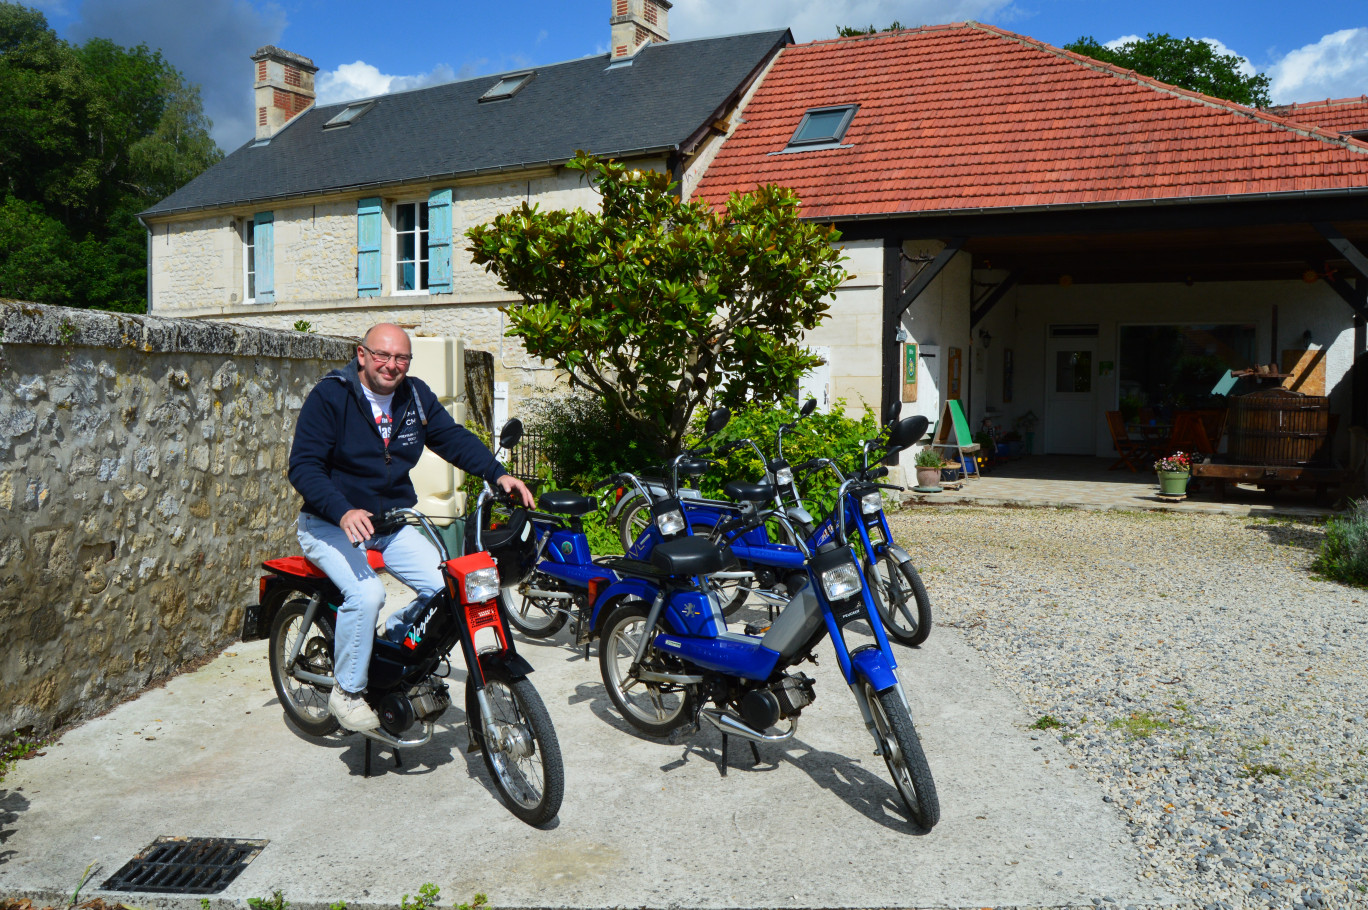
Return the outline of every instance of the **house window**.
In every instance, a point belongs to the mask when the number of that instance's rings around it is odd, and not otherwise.
[[[244,253],[243,257],[244,269],[244,303],[254,303],[256,296],[255,221],[251,218],[247,218],[243,224],[243,233]]]
[[[429,221],[429,208],[427,202],[408,202],[395,205],[395,283],[396,293],[419,293],[427,291],[429,280],[429,252],[428,243]]]
[[[789,149],[799,148],[806,149],[817,147],[835,147],[841,142],[858,108],[857,104],[808,109],[804,114],[788,145]]]
[[[534,71],[525,71],[504,76],[478,99],[479,102],[495,101],[510,98],[522,89],[534,77]]]

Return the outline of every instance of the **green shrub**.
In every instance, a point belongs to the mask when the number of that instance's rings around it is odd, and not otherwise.
[[[1368,586],[1368,498],[1356,502],[1350,511],[1342,516],[1333,516],[1327,521],[1324,541],[1312,568],[1329,579],[1360,586]]]
[[[561,395],[528,400],[521,407],[521,415],[527,432],[540,436],[544,455],[551,467],[551,481],[555,488],[588,491],[598,482],[620,471],[647,472],[647,468],[658,461],[651,453],[648,445],[637,439],[632,428],[622,423],[613,424],[600,399],[581,396]]]
[[[874,413],[866,404],[862,418],[855,419],[845,416],[844,399],[838,399],[828,414],[813,413],[784,435],[784,458],[792,465],[819,457],[834,459],[844,474],[861,466],[861,441],[874,437],[879,430]],[[798,402],[788,399],[778,404],[752,404],[734,413],[729,423],[715,438],[713,449],[726,442],[746,438],[752,439],[766,456],[772,458],[777,454],[776,441],[780,425],[798,420]],[[763,478],[764,466],[748,446],[729,453],[701,479],[705,496],[721,497],[724,484],[736,479],[757,481]],[[810,512],[820,520],[833,506],[839,483],[831,469],[796,476],[797,485]],[[690,447],[698,445],[706,414],[700,414],[688,437]]]

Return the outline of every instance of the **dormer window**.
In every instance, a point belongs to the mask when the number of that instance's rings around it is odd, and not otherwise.
[[[834,148],[839,146],[858,108],[858,105],[842,105],[809,109],[804,114],[785,150],[810,150],[816,148]]]
[[[504,76],[478,99],[481,102],[495,101],[510,98],[522,89],[534,77],[534,71],[525,71]]]
[[[348,126],[357,120],[375,104],[374,99],[349,105],[322,125],[324,129]]]

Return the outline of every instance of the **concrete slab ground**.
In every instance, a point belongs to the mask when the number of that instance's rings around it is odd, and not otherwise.
[[[0,791],[0,896],[25,896],[63,906],[89,864],[93,870],[81,896],[123,900],[137,906],[198,909],[199,897],[106,893],[99,885],[157,837],[166,835],[266,839],[270,844],[211,905],[226,908],[280,889],[295,910],[311,910],[344,899],[349,907],[394,906],[426,882],[438,884],[447,907],[485,891],[497,908],[651,907],[655,908],[1082,907],[1103,896],[1133,906],[1170,901],[1142,876],[1144,866],[1121,821],[1053,736],[1033,734],[1029,717],[954,629],[938,628],[920,650],[899,649],[900,669],[940,794],[942,821],[930,834],[914,834],[829,651],[807,672],[817,680],[817,702],[804,713],[794,741],[760,749],[766,763],[752,768],[748,748],[734,744],[729,775],[718,773],[719,736],[707,731],[687,745],[674,746],[636,736],[611,710],[596,666],[560,643],[519,643],[557,728],[568,782],[559,819],[545,830],[525,826],[504,809],[478,755],[467,755],[462,698],[444,715],[431,745],[405,754],[402,770],[379,757],[376,777],[362,778],[362,740],[356,736],[311,740],[288,727],[271,687],[264,641],[231,647],[211,663],[67,733],[41,757],[19,763]]]
[[[1252,516],[1278,516],[1321,519],[1334,511],[1325,504],[1316,502],[1311,490],[1280,490],[1270,494],[1247,485],[1229,484],[1225,498],[1217,498],[1214,488],[1191,493],[1185,500],[1175,501],[1159,497],[1156,474],[1149,472],[1132,472],[1123,467],[1110,471],[1115,459],[1080,456],[1033,456],[999,465],[979,478],[965,479],[960,489],[934,493],[908,492],[906,499],[925,505],[1046,506],[1102,510],[1156,510]]]

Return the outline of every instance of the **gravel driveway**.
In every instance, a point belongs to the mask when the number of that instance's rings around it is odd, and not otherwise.
[[[923,507],[892,515],[894,536],[912,553],[934,602],[937,625],[958,628],[1039,720],[1037,735],[1059,737],[1075,764],[1099,782],[1149,862],[1149,877],[1199,907],[1368,907],[1368,591],[1320,580],[1308,571],[1323,533],[1316,524],[1178,513]]]

